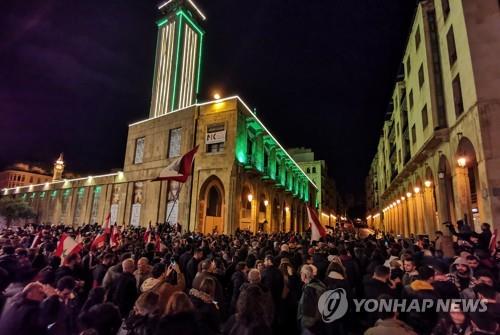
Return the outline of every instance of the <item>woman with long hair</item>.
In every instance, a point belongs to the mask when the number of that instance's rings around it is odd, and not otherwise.
[[[181,291],[177,291],[170,296],[167,304],[166,313],[160,321],[156,329],[155,335],[172,334],[195,335],[201,334],[196,316],[194,307],[190,299],[187,294]]]

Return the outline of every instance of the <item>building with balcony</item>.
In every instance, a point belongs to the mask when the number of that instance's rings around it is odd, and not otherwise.
[[[307,204],[315,204],[317,186],[244,102],[237,96],[206,102],[198,102],[196,97],[199,89],[202,46],[204,32],[200,23],[206,18],[193,1],[173,0],[158,6],[162,17],[157,21],[158,40],[151,106],[149,118],[129,125],[123,171],[102,175],[82,178],[57,180],[47,183],[2,190],[3,196],[22,197],[36,209],[40,221],[78,226],[84,223],[101,223],[109,216],[112,224],[139,226],[167,222],[172,224],[180,223],[184,231],[232,233],[239,229],[255,232],[261,229],[268,232],[283,231],[304,231],[307,227]],[[192,174],[186,183],[170,181],[153,181],[163,169],[194,147],[198,147]]]
[[[457,0],[428,0],[418,2],[400,70],[378,144],[376,155],[370,168],[367,184],[367,195],[371,200],[368,215],[370,223],[383,229],[407,236],[411,234],[430,234],[443,229],[442,223],[448,221],[466,220],[478,232],[481,222],[488,222],[496,228],[500,228],[500,133],[496,130],[500,124],[500,59],[497,55],[500,51],[500,10],[498,0],[475,1]]]
[[[44,183],[52,180],[52,176],[44,169],[40,167],[33,165],[25,163],[17,163],[8,167],[4,170],[0,172],[0,188],[12,188],[19,187],[32,184],[40,183]]]

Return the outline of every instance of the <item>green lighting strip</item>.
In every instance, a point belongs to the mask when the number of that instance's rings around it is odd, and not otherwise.
[[[176,64],[174,76],[174,80],[172,94],[172,102],[171,106],[173,111],[175,108],[175,102],[177,87],[177,80],[179,63],[180,43],[181,38],[182,26],[182,16],[181,14],[179,18],[177,42],[176,59]],[[178,15],[183,12],[181,12],[181,11],[176,14]]]
[[[168,22],[168,18],[163,18],[165,19],[158,20],[156,23],[158,27],[160,27]]]

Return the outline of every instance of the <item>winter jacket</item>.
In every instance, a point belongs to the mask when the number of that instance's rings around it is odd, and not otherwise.
[[[189,335],[201,335],[199,325],[197,321],[196,314],[193,312],[184,312],[176,314],[164,316],[159,322],[154,335],[176,334]]]
[[[264,322],[257,323],[253,323],[250,325],[243,324],[243,323],[238,321],[236,315],[232,315],[225,324],[222,334],[227,335],[272,335],[273,333],[271,327]]]
[[[153,335],[155,331],[159,319],[155,316],[151,316],[137,315],[133,314],[126,319],[123,324],[120,334],[129,335]]]
[[[40,315],[40,303],[38,302],[19,297],[19,300],[13,303],[11,307],[4,314],[0,320],[0,334],[31,335],[43,335],[47,334],[47,324],[43,324]]]
[[[230,306],[230,312],[232,313],[235,311],[236,305],[237,300],[239,296],[241,286],[246,282],[246,278],[245,274],[241,271],[237,271],[235,272],[234,272],[231,278],[231,289],[232,287]]]
[[[175,292],[184,290],[186,286],[184,276],[182,273],[177,273],[177,283],[178,284],[174,285],[168,282],[163,279],[157,278],[150,278],[146,279],[140,289],[144,292],[151,291],[157,293],[159,296],[159,300],[158,302],[160,314],[165,314],[168,301],[171,295]]]
[[[386,319],[384,320],[379,320],[376,322],[374,327],[372,327],[365,331],[364,335],[388,335],[386,334],[395,335],[417,335],[417,333],[409,326],[400,320],[394,319]]]
[[[206,334],[220,334],[220,324],[221,324],[219,308],[212,298],[206,293],[193,288],[189,291],[189,295],[194,306],[196,311],[198,321],[203,333]]]
[[[325,325],[322,321],[320,313],[318,309],[318,301],[320,297],[326,290],[326,286],[320,281],[316,279],[312,279],[309,283],[304,285],[302,295],[299,301],[297,316],[301,329],[307,329],[315,333],[321,333],[325,326]]]
[[[439,297],[430,283],[420,280],[416,280],[404,288],[402,298],[408,301],[415,300],[420,301],[419,306],[423,306],[423,300],[434,300],[434,306],[428,308],[424,311],[420,311],[412,310],[406,313],[401,313],[401,319],[403,320],[420,334],[430,334],[437,323],[438,319],[438,315],[436,311],[437,300]]]
[[[264,286],[266,286],[271,293],[273,300],[275,308],[279,307],[283,291],[284,284],[284,280],[283,276],[281,272],[276,266],[270,266],[265,268],[262,272],[262,277],[261,281]]]
[[[137,293],[136,280],[134,275],[128,272],[124,272],[112,285],[108,299],[112,302],[117,305],[120,311],[122,317],[127,317],[129,313],[132,309],[135,303],[137,297]]]

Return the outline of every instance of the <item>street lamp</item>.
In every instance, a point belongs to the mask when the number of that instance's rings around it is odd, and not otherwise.
[[[459,167],[464,168],[466,167],[467,161],[466,157],[462,156],[461,156],[457,159],[457,163]]]
[[[215,100],[219,100],[221,97],[219,93],[214,93],[213,97]]]
[[[414,193],[418,194],[420,191],[420,187],[414,187]]]
[[[407,198],[409,198],[413,195],[409,192],[406,193]]]
[[[431,188],[432,182],[429,180],[425,180],[424,183],[425,187],[429,188],[430,186]]]
[[[267,199],[265,200],[264,201],[264,205],[267,207],[269,203]]]
[[[404,201],[405,199],[405,197],[403,195],[401,198],[401,201]]]
[[[247,196],[248,201],[251,202],[252,202],[253,198],[253,196],[250,192]]]
[[[396,201],[398,205],[401,203],[401,200],[397,199],[399,200]]]

